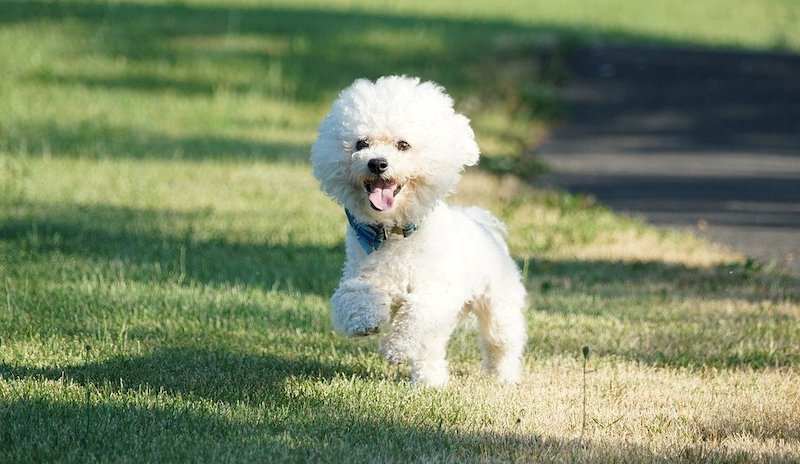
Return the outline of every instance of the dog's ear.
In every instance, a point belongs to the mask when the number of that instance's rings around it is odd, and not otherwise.
[[[455,114],[453,118],[453,126],[452,130],[453,138],[453,148],[461,158],[463,166],[472,166],[478,163],[480,151],[475,139],[475,135],[469,123],[469,119],[461,114]]]

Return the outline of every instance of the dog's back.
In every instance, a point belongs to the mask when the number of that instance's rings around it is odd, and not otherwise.
[[[500,220],[488,211],[479,207],[471,206],[473,207],[452,207],[457,211],[461,212],[479,225],[489,233],[506,254],[509,252],[507,244],[507,228]]]

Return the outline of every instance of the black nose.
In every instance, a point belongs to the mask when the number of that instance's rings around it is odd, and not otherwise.
[[[375,158],[368,161],[368,168],[372,173],[376,174],[380,174],[384,172],[388,167],[388,161],[384,158]]]

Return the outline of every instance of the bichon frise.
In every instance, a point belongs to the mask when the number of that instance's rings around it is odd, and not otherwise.
[[[480,330],[484,369],[501,381],[513,384],[520,379],[521,359],[526,341],[524,311],[526,295],[518,268],[507,250],[504,225],[488,212],[479,208],[448,207],[442,200],[453,191],[465,167],[476,164],[480,153],[467,118],[453,110],[453,100],[436,84],[409,77],[388,76],[374,82],[359,79],[341,93],[319,128],[318,137],[311,149],[313,172],[323,191],[343,207],[349,224],[346,235],[346,259],[342,279],[331,300],[333,328],[347,336],[361,336],[384,332],[379,350],[391,362],[409,362],[414,384],[445,386],[449,375],[445,358],[447,341],[460,319],[474,313]]]

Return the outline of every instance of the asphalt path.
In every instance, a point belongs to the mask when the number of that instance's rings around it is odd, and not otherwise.
[[[800,269],[800,55],[597,45],[581,49],[572,56],[564,96],[572,108],[565,123],[553,131],[538,153],[554,171],[537,182],[589,194],[616,210],[640,217],[658,226],[688,228],[754,258],[794,270]]]

